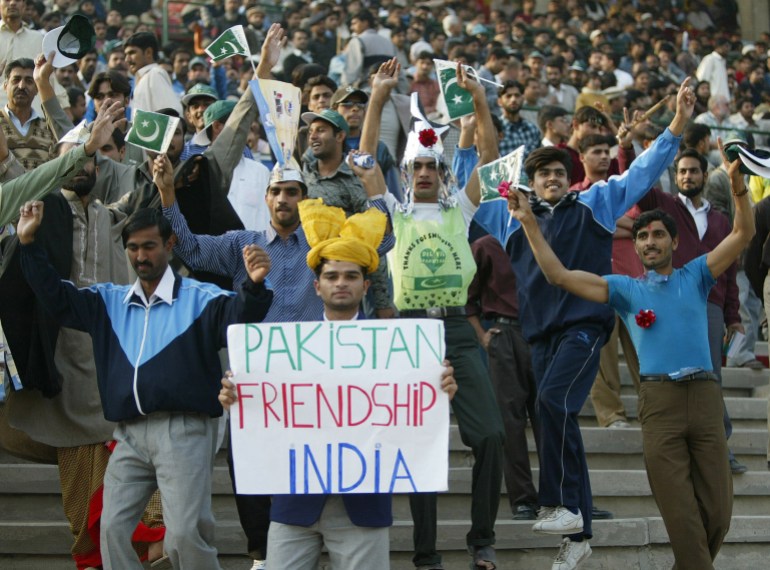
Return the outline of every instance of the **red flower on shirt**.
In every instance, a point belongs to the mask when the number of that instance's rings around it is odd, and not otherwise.
[[[656,318],[654,311],[650,309],[646,310],[642,309],[635,317],[637,325],[644,329],[648,328],[655,322]]]
[[[511,182],[507,181],[503,181],[498,185],[497,190],[501,197],[506,198],[508,197],[512,186]]]
[[[438,137],[433,129],[424,129],[419,132],[418,137],[420,143],[425,147],[431,147],[437,143]]]

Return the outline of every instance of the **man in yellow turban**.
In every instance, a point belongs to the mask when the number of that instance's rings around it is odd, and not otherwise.
[[[327,547],[333,570],[389,570],[389,528],[392,523],[392,500],[390,494],[347,494],[274,495],[271,507],[266,567],[299,570],[317,569],[322,546]],[[323,303],[325,320],[342,321],[364,318],[358,311],[369,284],[367,275],[377,269],[379,260],[376,248],[382,240],[387,224],[387,215],[374,209],[347,218],[341,208],[325,206],[322,199],[307,199],[299,202],[299,213],[310,250],[307,255],[308,266],[316,273],[315,288]],[[225,377],[219,400],[227,408],[237,400],[233,382]],[[457,389],[451,366],[445,361],[441,387],[452,397]]]

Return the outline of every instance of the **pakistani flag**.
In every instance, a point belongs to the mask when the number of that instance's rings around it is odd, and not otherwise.
[[[205,49],[206,53],[211,57],[214,62],[223,60],[236,55],[240,55],[249,56],[250,54],[244,30],[242,25],[238,25],[230,28],[224,32]]]
[[[134,113],[133,123],[126,137],[126,141],[134,145],[149,151],[160,154],[164,154],[167,150],[173,137],[176,128],[179,122],[179,118],[152,112],[144,111],[136,109]]]
[[[456,70],[457,64],[446,60],[434,59],[437,74],[440,87],[441,95],[439,102],[439,108],[444,116],[444,120],[440,122],[448,123],[464,116],[472,114],[475,112],[472,95],[469,91],[460,87],[457,83]]]
[[[478,167],[481,197],[480,201],[485,202],[502,199],[497,187],[503,182],[508,182],[513,188],[519,183],[524,154],[525,147],[522,145],[507,155],[485,165]]]

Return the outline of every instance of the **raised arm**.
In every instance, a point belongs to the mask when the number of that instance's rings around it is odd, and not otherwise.
[[[381,65],[378,71],[372,78],[372,90],[363,124],[359,146],[359,150],[369,154],[374,157],[377,151],[383,107],[390,97],[392,90],[397,86],[400,65],[395,57]]]
[[[568,270],[557,257],[543,235],[530,208],[527,194],[517,190],[509,194],[508,201],[509,211],[521,224],[537,262],[549,283],[584,299],[599,303],[607,303],[609,299],[609,290],[607,281],[598,275],[588,272],[576,270]]]
[[[735,215],[731,233],[721,241],[719,245],[708,254],[706,260],[713,277],[716,278],[728,269],[750,242],[756,232],[755,223],[747,188],[744,183],[744,178],[740,170],[741,160],[730,163],[724,151],[720,137],[718,143],[730,180],[733,199],[735,206]]]
[[[457,72],[457,82],[459,86],[471,92],[474,104],[476,118],[477,140],[479,155],[479,161],[476,167],[487,164],[499,158],[498,139],[486,98],[484,88],[476,81],[470,77],[462,65],[458,63]],[[480,185],[476,168],[474,170],[465,187],[465,193],[474,205],[478,205],[480,201]]]
[[[89,139],[83,146],[76,147],[63,155],[46,162],[37,168],[3,184],[0,188],[0,225],[8,223],[18,216],[20,207],[27,201],[39,200],[77,174],[88,160],[92,160],[97,150],[109,141],[113,131],[123,120],[124,109],[119,102],[112,102],[108,99],[94,122]]]

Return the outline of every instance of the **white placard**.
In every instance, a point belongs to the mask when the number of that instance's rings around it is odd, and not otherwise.
[[[228,331],[229,356],[239,398],[230,411],[236,488],[240,494],[397,493],[440,491],[447,490],[449,406],[447,395],[439,388],[445,350],[443,321],[435,319],[402,319],[232,325]]]

